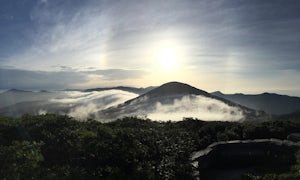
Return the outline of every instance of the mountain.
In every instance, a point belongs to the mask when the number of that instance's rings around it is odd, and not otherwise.
[[[224,99],[210,94],[204,91],[183,83],[177,82],[169,82],[158,87],[146,93],[117,106],[100,111],[97,116],[104,120],[108,121],[126,116],[138,116],[147,117],[154,120],[181,120],[185,117],[189,117],[198,118],[204,120],[236,121],[240,121],[258,119],[267,117],[267,115],[263,112],[256,111]]]
[[[192,94],[199,95],[205,95],[209,96],[209,94],[208,93],[204,91],[191,86],[190,85],[178,82],[171,82],[164,84],[157,88],[153,89],[146,94],[146,96],[153,98],[154,97],[159,97],[168,96],[173,94],[182,95]]]
[[[48,99],[53,98],[54,93],[47,92],[43,91],[39,92],[28,91],[15,89],[10,89],[12,90],[8,90],[0,94],[0,108],[2,108],[13,105],[18,103],[30,101],[44,101]]]
[[[111,87],[97,88],[87,89],[83,91],[86,92],[98,91],[115,90],[119,90],[135,93],[140,95],[145,93],[157,87],[153,86],[152,86],[145,88],[140,88],[130,87],[122,86],[118,86],[116,87]]]
[[[90,89],[83,91],[41,91],[37,92],[17,90],[13,89],[0,94],[0,115],[18,117],[25,113],[36,114],[52,113],[63,114],[67,114],[81,120],[92,118],[103,122],[112,121],[125,116],[140,116],[155,120],[181,120],[185,117],[190,117],[208,121],[212,120],[225,121],[241,121],[267,119],[268,115],[263,112],[254,110],[206,92],[186,84],[178,82],[170,82],[157,87],[139,88],[126,87],[122,86],[107,88],[100,88]]]
[[[211,94],[228,100],[256,110],[261,110],[271,114],[286,114],[291,113],[295,111],[300,110],[300,97],[294,97],[285,95],[281,95],[272,93],[266,93],[254,95],[247,95],[239,93],[240,94],[224,94],[218,91],[211,93]]]
[[[17,89],[10,89],[7,91],[5,92],[16,93],[28,93],[32,92],[32,91]]]

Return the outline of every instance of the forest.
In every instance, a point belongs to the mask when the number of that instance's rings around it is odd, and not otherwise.
[[[231,122],[203,121],[196,119],[187,118],[177,122],[156,122],[149,119],[140,119],[136,117],[128,117],[108,123],[103,123],[90,119],[82,122],[68,116],[51,114],[31,116],[27,114],[17,119],[0,117],[0,179],[127,179],[193,179],[192,173],[193,169],[190,162],[191,153],[205,148],[212,143],[218,141],[272,138],[285,139],[291,133],[300,132],[300,120],[291,116],[279,117],[275,120],[247,123]],[[300,179],[300,152],[293,154],[291,165],[285,172],[268,171],[257,175],[247,174],[243,179]]]

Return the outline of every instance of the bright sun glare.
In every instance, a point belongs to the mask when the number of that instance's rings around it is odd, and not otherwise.
[[[160,65],[164,70],[168,70],[169,71],[173,69],[176,64],[177,59],[176,50],[174,48],[166,47],[164,48],[163,48],[158,51],[157,58]]]
[[[156,58],[161,69],[165,71],[172,71],[176,69],[178,65],[180,56],[180,51],[176,43],[167,42],[163,42],[157,47],[156,54]]]

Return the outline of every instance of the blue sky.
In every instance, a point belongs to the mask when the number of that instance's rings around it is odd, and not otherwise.
[[[241,1],[221,0],[217,1],[203,0],[141,0],[84,0],[1,0],[0,8],[0,88],[42,89],[84,88],[123,85],[142,87],[141,86],[159,85],[169,81],[181,81],[208,91],[220,90],[227,93],[242,92],[247,93],[274,92],[300,96],[300,10],[300,1],[294,0],[247,0]]]

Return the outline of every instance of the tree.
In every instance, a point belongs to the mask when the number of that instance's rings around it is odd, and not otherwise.
[[[40,148],[43,143],[39,143],[35,142],[31,143],[27,141],[15,141],[9,146],[0,146],[0,178],[3,179],[7,178],[12,179],[33,179],[38,177],[39,176],[40,168],[40,163],[43,159],[42,154],[41,156]]]

